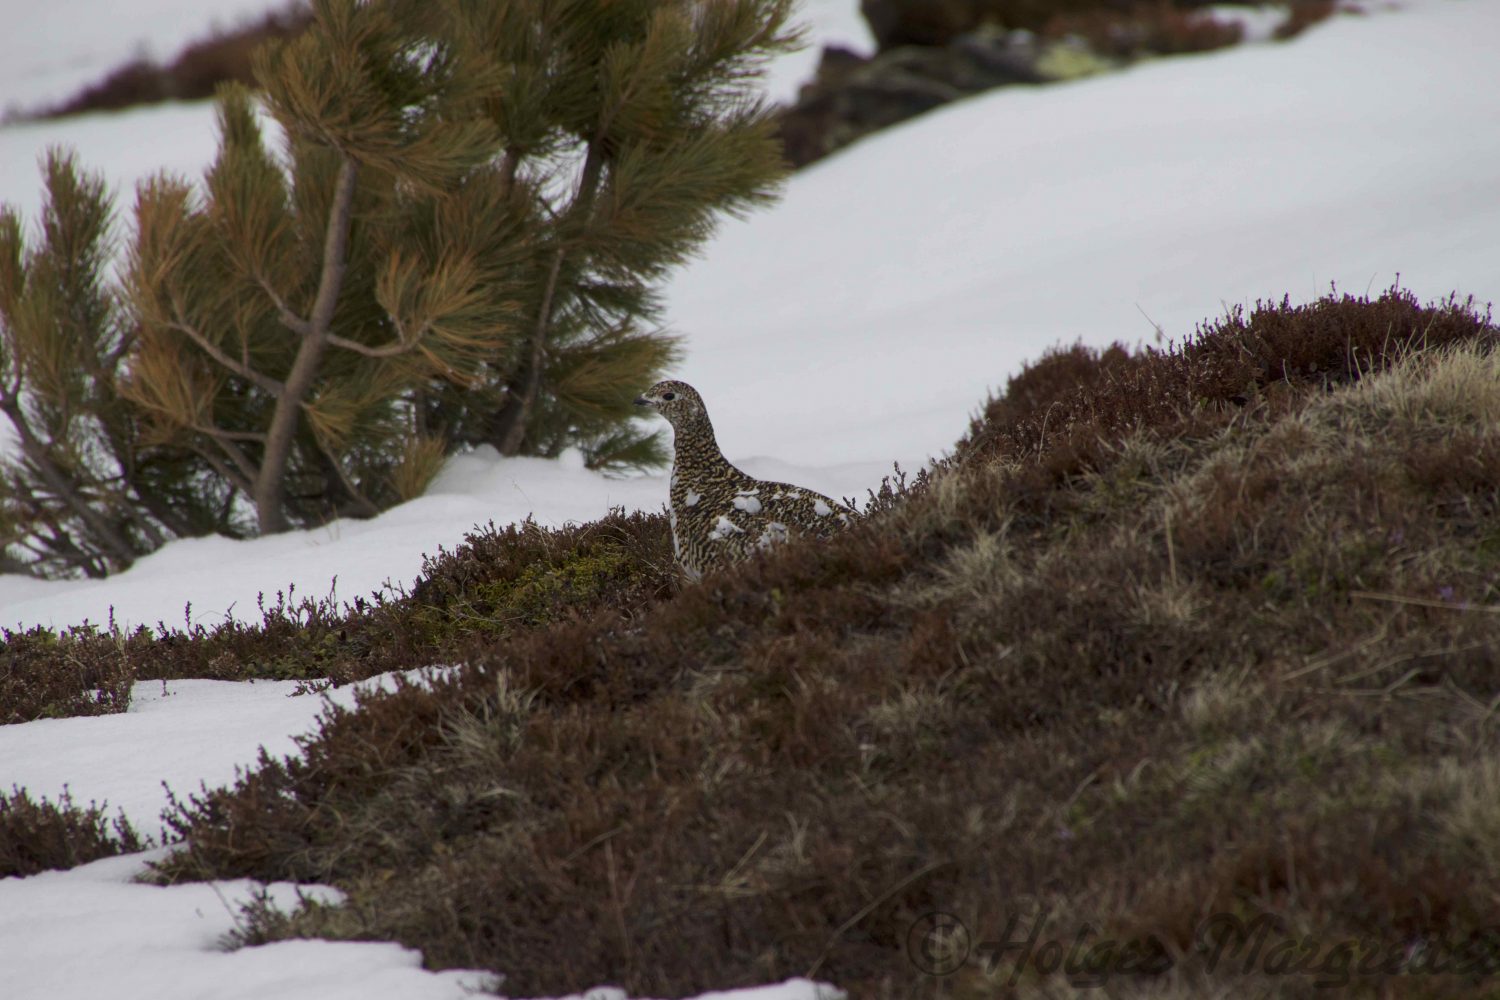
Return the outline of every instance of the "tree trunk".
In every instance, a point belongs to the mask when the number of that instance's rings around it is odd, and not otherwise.
[[[347,263],[347,248],[358,169],[357,164],[346,155],[341,162],[327,227],[318,294],[299,348],[274,409],[252,497],[257,509],[259,529],[262,534],[281,533],[290,527],[285,508],[285,479],[294,439],[304,402],[319,373]]]
[[[496,436],[497,447],[502,455],[511,456],[518,454],[525,440],[540,391],[548,335],[557,297],[557,289],[566,251],[560,246],[556,251],[548,275],[531,340],[528,360],[518,379],[511,382],[509,395],[499,419],[499,427]],[[604,159],[598,140],[590,143],[581,175],[578,190],[569,209],[569,215],[580,215],[590,212],[603,169]]]

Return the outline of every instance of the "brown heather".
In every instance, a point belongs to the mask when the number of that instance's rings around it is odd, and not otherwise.
[[[1195,3],[1175,3],[1170,0],[1144,0],[1140,2],[1090,6],[1081,10],[1065,10],[1049,17],[1041,31],[1048,38],[1079,36],[1085,39],[1093,52],[1109,57],[1127,59],[1158,55],[1171,55],[1210,51],[1239,44],[1245,34],[1240,24],[1218,20]]]
[[[422,950],[430,966],[493,968],[513,993],[561,993],[609,981],[662,997],[811,973],[865,997],[1321,995],[1316,976],[1210,966],[1201,930],[1213,914],[1273,918],[1298,938],[1412,952],[1491,933],[1500,920],[1493,874],[1500,859],[1500,613],[1500,356],[1489,318],[1454,300],[1427,308],[1395,289],[1374,300],[1332,296],[1307,307],[1269,304],[1218,321],[1171,351],[1058,350],[1017,376],[976,422],[953,461],[911,487],[886,491],[860,526],[822,545],[797,545],[677,590],[662,517],[617,517],[570,531],[492,531],[433,561],[411,596],[356,610],[308,637],[252,631],[157,638],[185,676],[195,648],[249,663],[317,662],[308,646],[364,651],[335,662],[350,673],[442,662],[463,667],[329,713],[301,759],[263,762],[236,786],[191,802],[172,823],[186,848],[159,868],[164,881],[240,876],[332,882],[349,894],[344,906],[249,912],[243,944],[297,936],[398,940]],[[1101,992],[1059,973],[987,971],[977,953],[949,977],[927,977],[908,958],[909,928],[933,910],[956,915],[976,941],[1004,942],[1011,918],[1046,915],[1045,939],[1135,939],[1164,971],[1115,975]],[[1352,976],[1345,993],[1379,997],[1480,995],[1493,982],[1454,975]]]
[[[123,852],[142,850],[147,845],[122,815],[111,822],[106,819],[104,807],[92,804],[85,808],[75,806],[66,791],[58,802],[34,802],[24,790],[17,789],[8,795],[0,791],[0,878],[31,875],[51,869],[64,869]]]
[[[43,120],[91,112],[121,110],[129,107],[175,100],[180,101],[202,100],[213,96],[220,83],[231,81],[253,86],[252,53],[265,41],[288,38],[300,33],[311,21],[311,14],[304,0],[293,0],[281,8],[229,29],[217,29],[184,47],[170,63],[158,64],[142,57],[126,63],[59,104],[27,116]]]

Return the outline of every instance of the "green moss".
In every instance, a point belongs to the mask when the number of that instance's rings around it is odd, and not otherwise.
[[[1053,81],[1065,81],[1099,74],[1115,68],[1116,63],[1094,52],[1084,42],[1064,41],[1048,46],[1037,59],[1036,69],[1043,77]]]
[[[575,610],[594,606],[610,591],[639,582],[645,571],[623,547],[603,541],[567,552],[560,561],[539,561],[525,566],[513,577],[469,585],[443,605],[423,608],[414,615],[415,621],[429,643],[445,642],[466,633],[500,636],[519,628],[533,628],[561,620]]]

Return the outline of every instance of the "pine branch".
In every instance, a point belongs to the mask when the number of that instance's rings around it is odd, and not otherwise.
[[[205,460],[216,472],[236,489],[248,496],[253,495],[253,477],[256,469],[244,457],[241,451],[237,457],[246,464],[238,470],[225,465],[221,458],[208,450],[194,445],[191,450]],[[227,452],[233,461],[239,449],[235,448],[234,452]]]
[[[502,455],[512,456],[518,453],[525,439],[540,390],[548,329],[551,325],[557,288],[567,250],[560,244],[554,253],[537,318],[525,380],[519,399],[511,396],[509,422],[504,431],[499,449]],[[604,163],[602,140],[607,124],[607,118],[600,126],[598,136],[589,145],[578,188],[567,214],[571,216],[587,212],[592,203],[602,174]]]
[[[45,444],[38,438],[15,399],[7,399],[0,405],[0,409],[10,420],[21,442],[23,454],[58,499],[93,531],[108,553],[125,565],[131,563],[137,554],[133,545],[119,533],[118,529],[83,497],[67,475],[52,459]]]
[[[44,513],[41,519],[51,533],[47,539],[47,553],[45,558],[61,559],[65,565],[79,567],[89,578],[98,579],[105,577],[108,572],[108,565],[100,562],[97,555],[87,552],[80,547],[54,517]]]
[[[250,381],[273,396],[281,396],[285,389],[282,383],[257,371],[226,353],[193,326],[180,319],[181,313],[178,309],[179,320],[168,321],[166,325],[170,328],[186,335],[209,356],[226,368]]]
[[[319,442],[319,451],[337,478],[340,484],[354,503],[357,516],[373,517],[380,513],[379,507],[367,498],[358,488],[348,476],[339,460],[326,446]]]
[[[409,352],[430,329],[431,323],[423,324],[415,334],[407,334],[399,321],[392,317],[398,329],[398,339],[379,346],[370,346],[333,334],[328,335],[327,340],[330,345],[349,350],[371,359],[385,359]]]
[[[268,280],[261,273],[256,273],[254,277],[257,284],[266,294],[276,309],[283,325],[293,332],[306,337],[311,332],[311,324],[293,311]]]
[[[34,565],[3,554],[3,550],[0,550],[0,574],[22,575],[34,578],[41,578],[42,574],[38,571]]]
[[[211,426],[199,425],[192,429],[212,439],[244,475],[252,479],[256,477],[260,470],[236,443],[236,435]]]

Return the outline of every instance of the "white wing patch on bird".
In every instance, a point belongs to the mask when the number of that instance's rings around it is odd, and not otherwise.
[[[710,539],[721,541],[725,540],[736,534],[744,534],[744,529],[734,524],[727,516],[721,515],[716,522],[714,527],[709,534]]]
[[[758,489],[737,494],[732,502],[735,509],[746,513],[752,516],[758,515],[762,509],[762,505],[757,495]]]
[[[684,501],[685,507],[695,507],[701,499],[701,494],[689,489],[686,494]]]
[[[789,532],[787,526],[779,521],[771,521],[766,526],[756,543],[758,548],[764,548],[784,542],[789,538]]]
[[[819,497],[814,503],[814,510],[815,514],[821,517],[827,516],[833,513],[831,506]]]

